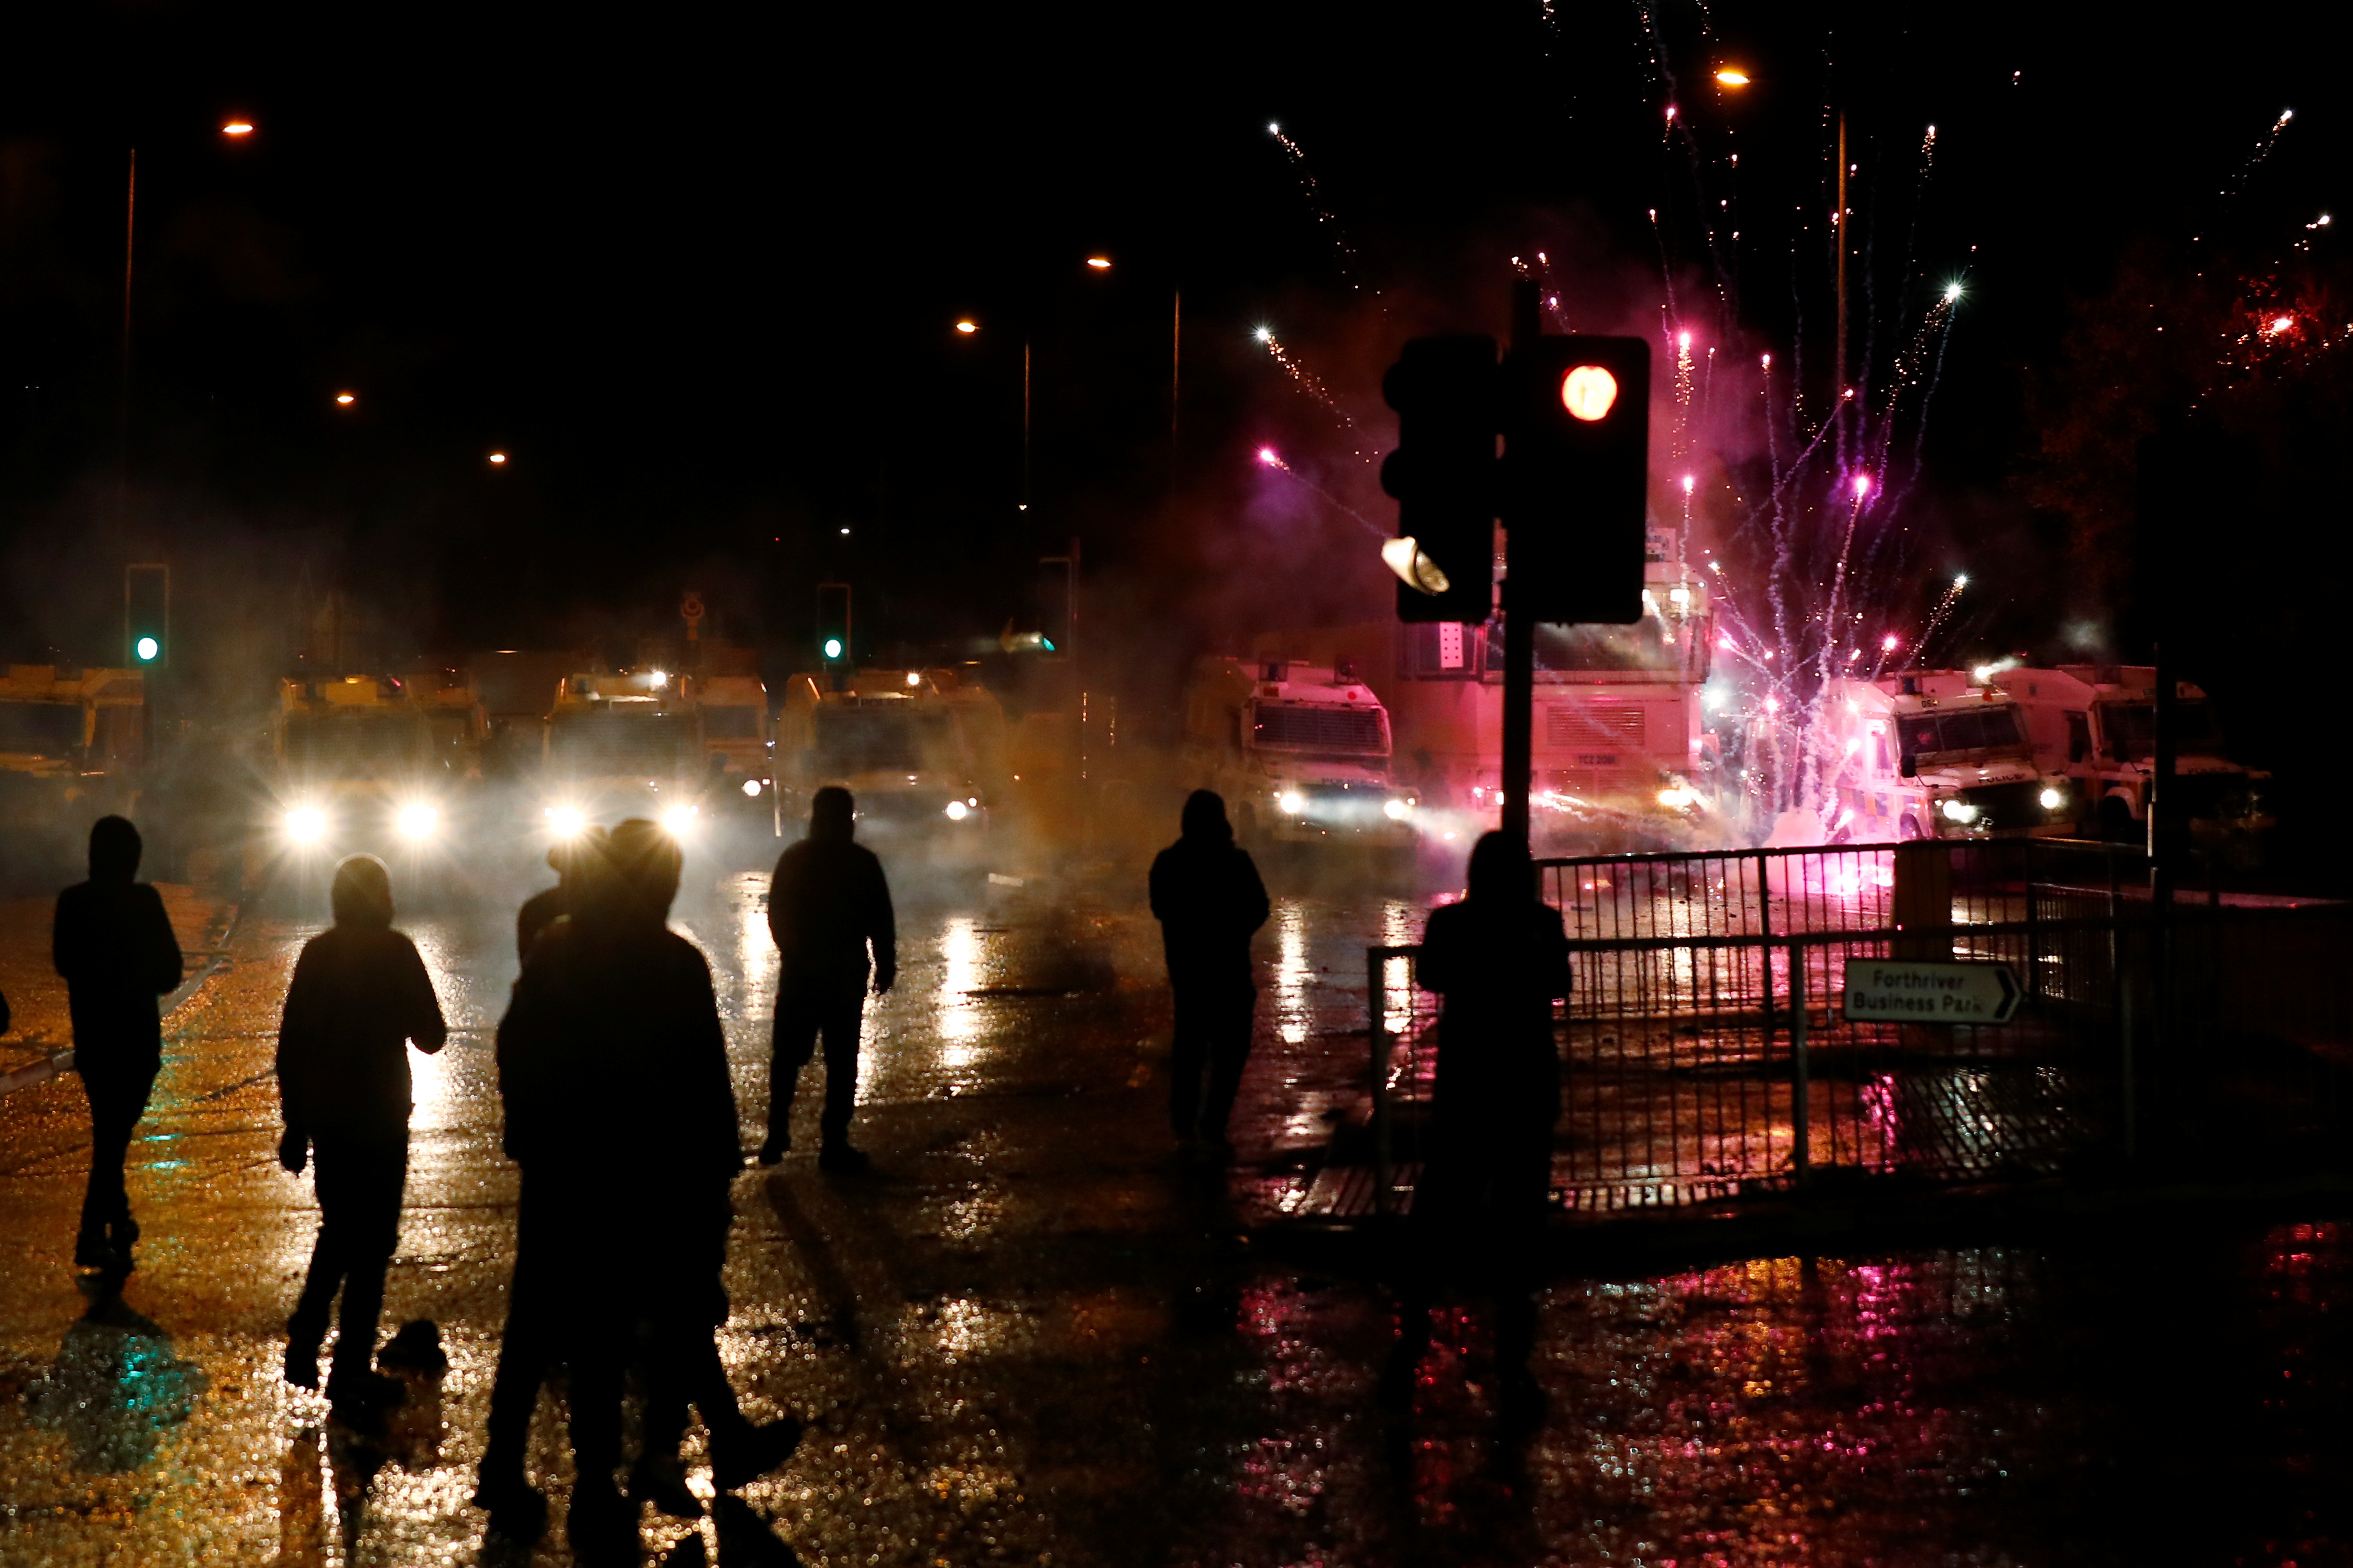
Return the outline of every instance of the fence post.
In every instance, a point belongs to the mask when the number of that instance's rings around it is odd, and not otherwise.
[[[1388,1081],[1389,1043],[1386,1024],[1386,971],[1389,954],[1386,948],[1367,949],[1369,1032],[1375,1149],[1375,1212],[1382,1216],[1389,1214],[1392,1202],[1391,1135],[1391,1110]]]
[[[2130,943],[2124,928],[2116,845],[2107,846],[2109,943],[2113,992],[2118,1030],[2123,1145],[2127,1162],[2135,1156],[2137,1142],[2137,1116],[2134,1061],[2134,1023],[2133,989],[2129,973]]]
[[[2039,947],[2039,906],[2035,882],[2036,838],[2022,839],[2024,872],[2026,974],[2024,991],[2028,1001],[2039,999],[2042,994]]]
[[[1810,1083],[1807,1038],[1808,1011],[1806,994],[1806,963],[1802,946],[1793,938],[1788,944],[1792,1002],[1790,1026],[1793,1065],[1792,1110],[1793,1131],[1793,1177],[1802,1186],[1810,1178]]]
[[[1758,879],[1757,932],[1764,940],[1759,949],[1762,970],[1762,1014],[1765,1047],[1767,1050],[1774,1028],[1775,994],[1770,965],[1771,936],[1770,899],[1767,856],[1762,850],[1756,852]]]

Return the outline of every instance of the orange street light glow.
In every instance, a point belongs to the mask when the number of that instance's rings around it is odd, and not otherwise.
[[[241,120],[231,120],[221,126],[221,133],[227,136],[239,137],[250,134],[256,129],[251,122]]]
[[[1561,401],[1567,411],[1579,421],[1591,422],[1604,417],[1615,403],[1619,388],[1614,376],[1605,368],[1593,365],[1580,365],[1572,369],[1563,380],[1560,391]]]
[[[1734,89],[1744,88],[1750,84],[1751,79],[1746,71],[1736,67],[1725,67],[1715,72],[1715,79],[1723,87]]]
[[[1111,267],[1113,262],[1106,257],[1096,256],[1086,258],[1086,265],[1091,268],[1097,270],[1108,270]]]
[[[957,321],[955,324],[955,330],[961,334],[970,335],[977,331],[976,321],[967,319]]]
[[[353,394],[347,392],[343,392],[336,395],[333,401],[339,405],[351,405],[356,401]]]
[[[489,454],[488,461],[494,465],[503,465],[507,460],[507,454],[502,451],[495,451]]]

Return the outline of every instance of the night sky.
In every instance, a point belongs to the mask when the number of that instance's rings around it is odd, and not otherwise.
[[[373,615],[382,656],[664,632],[680,589],[702,588],[729,635],[788,650],[807,630],[810,583],[838,574],[860,585],[862,642],[947,643],[1028,615],[1035,557],[1080,534],[1109,602],[1180,646],[1279,612],[1377,616],[1385,601],[1351,508],[1388,525],[1365,451],[1387,446],[1377,372],[1413,331],[1503,329],[1510,256],[1549,247],[1573,288],[1563,315],[1595,329],[1655,326],[1661,279],[1724,294],[1753,348],[1821,331],[1828,104],[1848,110],[1862,242],[1855,288],[1892,323],[1942,279],[1967,278],[1926,437],[1923,562],[1970,557],[2002,584],[1982,635],[2028,639],[2084,605],[2052,588],[2068,542],[2019,480],[2037,446],[2032,384],[2132,245],[2199,235],[2281,253],[2342,197],[2349,136],[2335,24],[2277,9],[2179,31],[2156,9],[1524,4],[1505,5],[971,9],[333,10],[153,4],[47,7],[20,18],[0,69],[0,533],[16,647],[105,657],[123,559],[172,559],[195,637],[207,605],[248,625],[240,660],[331,588]],[[1743,163],[1736,278],[1708,274],[1692,162],[1662,130],[1668,102]],[[135,142],[140,171],[128,492],[116,485],[124,165]],[[1250,342],[1267,323],[1360,424],[1352,436]],[[1266,440],[1334,500],[1270,498],[1249,454]],[[1019,501],[1021,343],[1034,355],[1033,507]],[[1302,532],[1269,560],[1241,520],[1279,514]],[[1170,441],[1170,316],[1183,292],[1179,429]],[[1727,59],[1757,78],[1736,101],[1707,79]],[[1915,175],[1927,122],[1938,147],[1925,196]],[[1337,562],[1302,599],[1294,576],[1323,555]],[[2252,160],[2286,106],[2297,116],[2260,164]],[[1269,121],[1303,150],[1313,198]]]

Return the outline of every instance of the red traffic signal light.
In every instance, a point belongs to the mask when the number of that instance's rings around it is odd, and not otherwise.
[[[1641,620],[1647,535],[1647,450],[1651,347],[1643,339],[1548,335],[1514,351],[1504,363],[1503,518],[1508,532],[1511,566],[1504,608],[1544,622],[1629,624]]]

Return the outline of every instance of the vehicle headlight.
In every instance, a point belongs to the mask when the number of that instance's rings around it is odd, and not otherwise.
[[[413,841],[422,840],[432,836],[438,827],[439,814],[437,807],[429,804],[418,802],[406,805],[399,809],[396,820],[396,828],[403,837]]]
[[[699,810],[695,805],[681,804],[663,808],[659,816],[660,826],[674,837],[682,837],[692,829]]]
[[[569,839],[578,837],[586,826],[585,815],[576,808],[566,806],[550,806],[544,813],[551,831],[559,838]]]
[[[754,798],[759,796],[763,789],[763,782],[757,779],[746,779],[742,787],[742,792],[746,797]]]
[[[1385,802],[1383,809],[1386,816],[1392,820],[1402,821],[1410,815],[1412,808],[1411,802],[1402,798],[1392,798]]]
[[[2060,809],[2065,802],[2064,793],[2057,787],[2045,787],[2039,795],[2039,802],[2044,809],[2054,811]]]
[[[296,844],[315,844],[323,837],[327,826],[326,815],[321,808],[311,805],[301,805],[288,810],[284,816],[284,829],[289,838]]]
[[[1278,798],[1277,804],[1285,814],[1296,816],[1303,813],[1305,805],[1304,796],[1295,791],[1285,791]]]
[[[951,821],[962,821],[971,814],[971,809],[963,800],[949,800],[944,808],[944,814]]]
[[[1660,790],[1657,795],[1658,803],[1664,808],[1677,811],[1687,809],[1694,804],[1696,799],[1695,792],[1685,786],[1672,786]]]
[[[1939,809],[1947,819],[1957,824],[1966,824],[1975,821],[1979,815],[1979,808],[1968,802],[1957,799],[1947,799],[1941,803]]]

